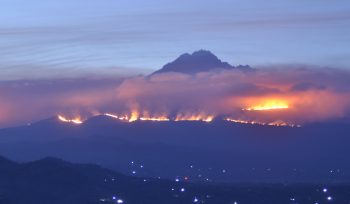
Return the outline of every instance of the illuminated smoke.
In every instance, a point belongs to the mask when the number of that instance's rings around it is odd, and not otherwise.
[[[140,76],[119,80],[107,79],[79,80],[13,81],[0,84],[0,127],[23,124],[57,115],[66,116],[64,120],[78,124],[91,117],[105,113],[119,120],[131,122],[136,121],[174,121],[191,120],[209,122],[219,119],[228,118],[242,122],[281,126],[335,119],[342,119],[350,116],[350,71],[335,69],[309,68],[292,69],[287,67],[273,68],[246,73],[235,71],[204,72],[193,75],[174,73],[168,73],[144,77]]]

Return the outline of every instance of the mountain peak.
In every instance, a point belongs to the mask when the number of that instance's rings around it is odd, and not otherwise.
[[[208,50],[201,49],[196,51],[195,50],[192,54],[193,56],[197,56],[195,55],[200,56],[212,56],[216,57],[212,52]]]
[[[196,51],[191,54],[187,53],[181,55],[176,59],[172,62],[165,65],[159,70],[153,73],[154,74],[170,72],[177,72],[189,74],[195,74],[195,73],[208,71],[216,69],[247,69],[245,70],[252,69],[248,66],[241,66],[235,67],[226,62],[221,61],[218,57],[211,52],[207,50],[202,49],[197,51]]]

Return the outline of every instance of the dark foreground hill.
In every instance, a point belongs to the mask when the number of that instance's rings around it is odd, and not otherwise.
[[[346,204],[350,202],[350,185],[344,184],[323,185],[311,184],[306,185],[260,184],[204,184],[184,182],[180,182],[158,179],[141,178],[126,176],[100,167],[95,165],[69,163],[59,159],[53,158],[47,158],[32,162],[24,163],[16,163],[0,157],[0,204],[65,204],[110,203],[143,204],[201,203],[226,204],[232,204],[236,203],[243,204],[267,204],[302,203],[333,203]]]

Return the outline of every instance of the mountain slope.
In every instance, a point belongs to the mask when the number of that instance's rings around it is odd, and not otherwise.
[[[27,126],[0,130],[0,154],[10,158],[22,161],[28,161],[48,156],[59,157],[70,161],[94,163],[129,174],[133,171],[129,165],[131,161],[137,161],[146,167],[137,169],[137,175],[142,176],[174,178],[179,175],[184,176],[190,176],[191,180],[204,181],[208,178],[215,181],[258,182],[320,182],[330,181],[335,182],[350,181],[350,166],[348,161],[350,138],[349,139],[350,126],[346,124],[319,124],[309,125],[299,128],[264,126],[259,125],[239,124],[226,121],[214,121],[210,123],[197,121],[167,122],[137,121],[132,123],[119,121],[106,116],[96,116],[79,125],[64,123],[51,119]],[[197,168],[201,170],[202,177],[198,177]],[[192,165],[197,166],[196,170],[188,167]],[[274,169],[272,173],[265,169]],[[226,170],[225,175],[220,171]]]
[[[209,51],[205,50],[200,50],[190,54],[186,53],[181,55],[177,59],[172,62],[165,65],[159,70],[153,73],[152,75],[161,73],[172,72],[176,72],[188,74],[194,74],[200,72],[212,71],[213,70],[218,69],[235,70],[233,69],[245,71],[253,70],[248,65],[244,66],[240,65],[236,67],[229,64],[229,63],[221,61],[219,58]]]

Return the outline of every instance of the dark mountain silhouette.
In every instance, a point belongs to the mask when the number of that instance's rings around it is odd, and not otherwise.
[[[347,123],[323,123],[306,125],[300,128],[262,126],[258,125],[238,124],[220,120],[209,123],[189,121],[177,122],[165,122],[137,121],[132,123],[122,122],[106,116],[97,116],[86,121],[81,125],[77,125],[60,122],[55,117],[27,126],[4,129],[0,130],[0,154],[12,159],[23,161],[29,161],[48,156],[58,157],[75,162],[94,163],[132,175],[131,161],[135,161],[146,166],[142,169],[137,169],[137,176],[157,177],[159,176],[172,179],[177,176],[189,176],[192,181],[204,181],[208,179],[216,181],[249,182],[341,182],[350,181],[350,165],[348,161],[350,139],[349,135],[350,127]],[[198,169],[201,169],[202,177],[198,177]],[[195,165],[196,169],[189,169],[191,165]],[[226,173],[221,173],[224,168]],[[272,169],[272,173],[267,169]]]
[[[55,158],[46,158],[35,161],[24,163],[16,163],[0,157],[0,204],[19,204],[23,203],[30,204],[90,204],[105,203],[146,204],[150,203],[154,204],[203,203],[213,204],[224,203],[239,203],[256,204],[289,203],[293,197],[300,203],[309,203],[310,200],[315,201],[324,201],[328,195],[322,192],[324,185],[314,184],[295,184],[291,185],[273,184],[231,184],[178,182],[167,180],[126,176],[116,172],[90,164],[76,164],[68,162]],[[332,203],[347,203],[350,199],[350,184],[331,184],[326,186],[331,193],[333,199]]]
[[[181,55],[177,59],[172,62],[165,65],[159,70],[153,73],[152,75],[161,73],[172,72],[178,72],[188,74],[194,74],[200,72],[205,72],[214,70],[219,69],[233,70],[250,71],[253,69],[250,66],[246,65],[245,66],[241,65],[235,67],[226,62],[221,61],[219,58],[209,51],[205,50],[200,50],[190,54],[186,53]]]

